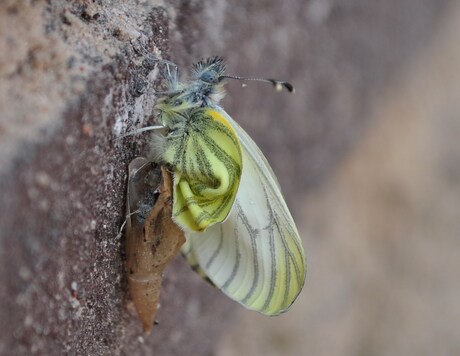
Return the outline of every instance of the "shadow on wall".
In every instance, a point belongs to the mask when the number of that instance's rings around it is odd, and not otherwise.
[[[376,104],[373,111],[376,119],[364,139],[347,158],[330,181],[323,185],[320,191],[306,199],[305,220],[300,223],[309,257],[309,270],[306,287],[299,300],[287,315],[268,319],[243,311],[222,339],[217,354],[223,356],[246,354],[257,355],[413,355],[458,354],[460,350],[458,335],[460,320],[459,292],[460,246],[460,198],[460,47],[457,40],[460,27],[460,8],[457,4],[430,45],[387,91],[388,95]]]

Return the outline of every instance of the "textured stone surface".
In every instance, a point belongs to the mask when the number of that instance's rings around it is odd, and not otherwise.
[[[229,74],[277,77],[293,81],[297,89],[296,95],[277,94],[268,86],[253,83],[243,90],[238,83],[229,83],[228,88],[231,93],[224,103],[229,112],[246,127],[267,154],[276,172],[293,172],[279,176],[289,201],[293,202],[324,178],[359,134],[366,121],[369,104],[378,96],[388,77],[395,76],[401,68],[426,42],[446,1],[424,0],[394,0],[376,3],[363,0],[335,1],[242,2],[234,1],[111,2],[85,1],[3,1],[0,7],[0,155],[0,280],[4,286],[0,291],[0,354],[130,354],[205,355],[211,352],[218,334],[229,321],[233,304],[194,275],[180,258],[167,272],[159,316],[160,323],[149,337],[140,336],[140,326],[130,305],[124,272],[123,239],[116,236],[124,218],[125,184],[128,162],[143,149],[142,139],[112,140],[120,133],[152,122],[156,73],[145,52],[171,58],[181,66],[187,65],[203,56],[220,54],[228,58]]]

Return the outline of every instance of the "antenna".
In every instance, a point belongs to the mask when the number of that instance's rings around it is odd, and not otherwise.
[[[287,89],[289,92],[294,93],[295,89],[291,83],[287,82],[269,78],[249,78],[237,76],[235,76],[223,75],[219,77],[219,81],[224,78],[240,80],[245,81],[253,81],[266,82],[270,83],[274,86],[277,91],[281,91],[283,87]]]

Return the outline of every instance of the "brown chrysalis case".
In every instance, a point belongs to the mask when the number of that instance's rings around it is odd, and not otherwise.
[[[178,253],[185,240],[183,233],[172,220],[172,176],[164,167],[155,167],[145,157],[137,157],[129,165],[129,171],[127,193],[126,249],[126,254],[128,274],[128,281],[130,294],[142,324],[145,333],[150,333],[156,313],[159,300],[163,271]]]

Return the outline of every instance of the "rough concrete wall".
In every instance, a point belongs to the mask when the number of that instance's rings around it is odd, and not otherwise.
[[[251,76],[274,76],[292,80],[297,88],[296,96],[278,95],[269,87],[253,85],[242,90],[236,82],[228,85],[231,95],[223,104],[248,130],[267,153],[277,172],[297,172],[279,176],[289,201],[319,182],[342,156],[343,149],[349,146],[366,120],[367,103],[379,94],[379,89],[424,43],[446,1],[424,0],[389,1],[374,3],[363,0],[263,2],[126,1],[4,1],[0,6],[0,192],[0,280],[4,286],[0,291],[0,353],[5,354],[182,354],[210,354],[215,338],[229,320],[233,304],[194,275],[179,258],[166,275],[158,324],[150,337],[144,338],[129,302],[123,264],[123,239],[116,236],[124,218],[125,185],[128,162],[142,150],[143,144],[139,139],[113,140],[121,132],[151,123],[156,73],[144,50],[171,58],[180,65],[186,65],[203,56],[222,53],[228,60],[229,73]]]

